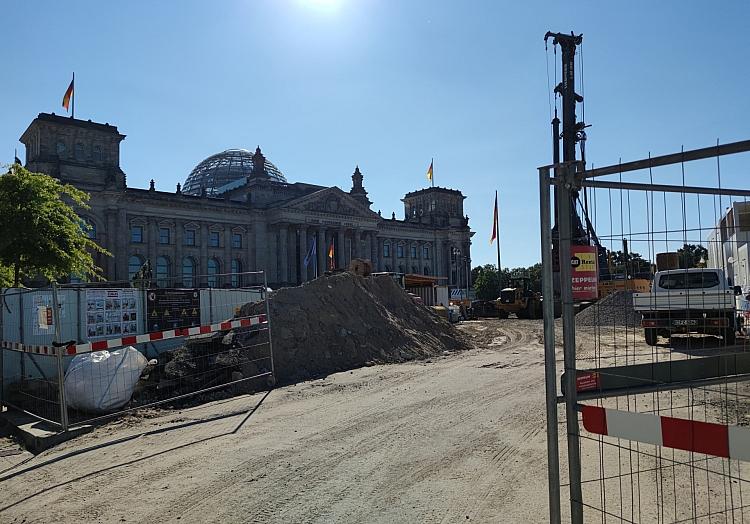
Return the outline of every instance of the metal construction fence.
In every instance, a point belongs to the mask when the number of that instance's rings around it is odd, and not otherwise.
[[[105,419],[127,411],[168,403],[229,388],[241,392],[267,388],[275,384],[268,289],[265,272],[242,272],[243,286],[229,289],[150,287],[148,282],[57,285],[39,289],[2,289],[0,323],[0,404],[19,410],[66,431],[73,425]]]
[[[750,332],[750,269],[747,256],[750,237],[750,188],[725,188],[728,173],[745,184],[750,163],[750,140],[586,170],[580,163],[566,163],[539,168],[544,297],[556,296],[562,303],[562,320],[554,320],[554,300],[544,300],[545,355],[550,521],[595,522],[739,522],[750,521]],[[578,243],[594,246],[595,263],[620,284],[612,294],[581,303],[573,298],[578,265],[570,258]],[[656,254],[676,252],[680,267],[654,281]],[[637,278],[651,279],[650,293],[634,293]],[[562,351],[556,351],[555,338],[562,335]],[[551,225],[557,211],[556,229]],[[558,205],[552,205],[554,191]]]

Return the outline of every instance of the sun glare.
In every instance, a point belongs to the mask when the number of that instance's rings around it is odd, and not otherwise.
[[[339,6],[342,0],[302,0],[302,3],[306,4],[315,8],[328,9],[333,9]]]

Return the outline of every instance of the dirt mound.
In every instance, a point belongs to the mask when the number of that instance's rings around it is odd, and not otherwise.
[[[271,328],[276,376],[281,383],[293,382],[374,363],[396,362],[427,357],[447,351],[467,349],[468,345],[463,335],[427,307],[414,303],[402,289],[388,276],[361,277],[345,272],[322,277],[297,287],[280,289],[270,295]],[[240,317],[263,313],[263,304],[247,304],[240,310]]]
[[[576,324],[582,326],[606,326],[629,327],[640,327],[641,315],[633,309],[633,291],[618,291],[607,296],[580,312],[576,316]]]

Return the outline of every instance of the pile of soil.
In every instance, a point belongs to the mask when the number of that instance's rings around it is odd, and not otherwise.
[[[424,358],[450,351],[468,349],[469,345],[463,334],[429,308],[416,303],[387,275],[363,277],[346,272],[323,276],[298,287],[284,288],[272,293],[270,297],[270,317],[276,379],[284,384],[376,363],[385,363]],[[265,304],[247,304],[241,308],[240,316],[249,316],[265,312]],[[238,337],[242,339],[242,330],[238,330]]]
[[[576,316],[576,325],[585,326],[607,326],[626,327],[631,328],[640,326],[641,318],[641,314],[633,309],[633,291],[618,291],[607,296],[580,312]]]

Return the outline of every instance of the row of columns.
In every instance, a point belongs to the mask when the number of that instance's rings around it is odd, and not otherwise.
[[[266,270],[268,281],[277,284],[297,284],[315,278],[315,262],[304,263],[314,239],[316,243],[318,276],[329,269],[328,251],[333,241],[336,268],[346,268],[353,257],[372,260],[375,271],[384,271],[388,265],[392,271],[397,271],[400,262],[405,272],[413,272],[413,265],[421,275],[427,267],[431,276],[448,276],[452,285],[460,285],[464,277],[459,275],[453,282],[452,269],[463,270],[451,264],[451,247],[458,247],[466,254],[468,247],[442,240],[430,241],[404,241],[404,258],[397,257],[398,244],[404,239],[378,235],[377,230],[288,223],[268,225],[260,220],[246,227],[241,249],[232,248],[232,227],[223,227],[223,244],[218,248],[209,248],[208,243],[210,230],[208,223],[201,223],[196,231],[197,248],[183,246],[184,227],[187,221],[174,221],[174,242],[169,247],[158,244],[158,218],[145,218],[145,242],[136,251],[146,250],[142,254],[154,260],[162,252],[172,260],[173,277],[180,280],[183,256],[190,256],[197,259],[196,274],[205,274],[209,258],[220,256],[223,260],[222,273],[230,273],[232,259],[242,260],[242,271]],[[116,256],[107,261],[107,274],[110,279],[127,280],[127,261],[133,250],[130,244],[130,225],[123,210],[108,210],[105,218],[107,233],[106,247]],[[389,257],[384,256],[383,243],[390,240],[391,251]],[[430,250],[426,259],[423,252],[423,245],[428,245]],[[416,243],[417,249],[416,256],[412,257],[411,246]],[[110,235],[113,230],[119,230],[122,234]]]

